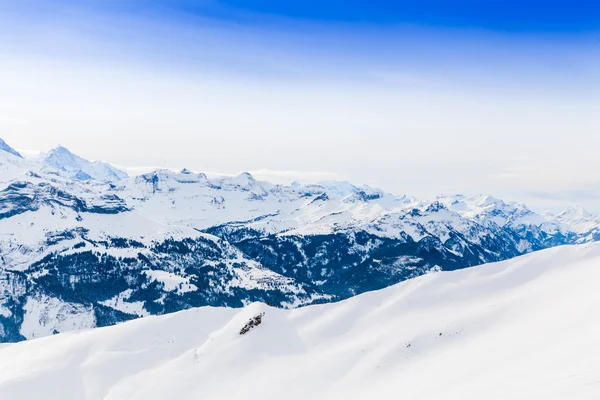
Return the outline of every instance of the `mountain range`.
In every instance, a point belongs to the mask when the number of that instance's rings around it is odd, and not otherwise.
[[[0,342],[20,341],[78,329],[105,326],[145,316],[165,314],[202,305],[240,307],[259,301],[282,309],[336,301],[383,288],[414,277],[443,270],[448,271],[503,260],[555,246],[591,242],[600,239],[600,218],[576,207],[557,215],[535,213],[524,205],[487,196],[441,196],[432,201],[421,201],[412,197],[395,195],[367,186],[356,186],[346,182],[280,185],[259,181],[249,174],[211,178],[199,172],[160,170],[133,177],[106,163],[87,161],[61,146],[36,159],[26,159],[0,139]]]

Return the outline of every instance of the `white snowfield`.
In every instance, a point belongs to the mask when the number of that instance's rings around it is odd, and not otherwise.
[[[107,328],[75,332],[0,347],[0,399],[107,399],[390,399],[531,400],[600,399],[600,290],[600,243],[550,249],[499,263],[452,272],[432,273],[392,287],[337,303],[284,311],[255,303],[243,309],[201,308],[159,317],[150,317]],[[263,323],[241,337],[241,327],[264,311]]]

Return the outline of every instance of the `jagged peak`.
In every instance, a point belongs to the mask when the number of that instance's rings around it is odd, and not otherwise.
[[[442,210],[447,210],[447,209],[444,204],[437,200],[429,204],[425,210],[425,212],[429,213],[438,212]]]
[[[476,204],[481,207],[502,207],[506,206],[506,203],[501,199],[488,195],[482,195],[484,194],[477,196],[474,198]]]
[[[236,176],[229,176],[218,178],[214,181],[219,185],[227,187],[238,187],[255,193],[261,195],[266,195],[267,193],[261,182],[255,179],[249,172],[243,172]]]
[[[64,157],[69,157],[75,159],[79,159],[84,160],[83,158],[78,156],[72,152],[66,147],[62,145],[59,145],[54,148],[50,150],[42,156],[45,158],[61,156]]]
[[[127,173],[107,163],[100,161],[91,161],[83,158],[75,154],[63,145],[59,145],[41,157],[41,161],[44,165],[54,168],[60,171],[68,177],[73,179],[86,180],[90,179],[101,181],[119,181],[128,177]]]
[[[561,219],[570,218],[586,219],[594,217],[593,216],[593,214],[592,214],[582,207],[578,205],[569,208],[562,212],[557,216],[557,218]]]

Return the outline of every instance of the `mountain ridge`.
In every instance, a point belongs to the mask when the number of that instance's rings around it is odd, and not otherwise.
[[[84,327],[110,325],[142,316],[163,314],[204,305],[241,307],[257,300],[284,308],[340,300],[369,291],[380,289],[435,270],[453,270],[511,258],[558,245],[584,243],[600,240],[600,222],[592,215],[577,211],[558,216],[537,214],[523,205],[490,197],[440,196],[435,201],[423,201],[345,182],[281,185],[258,181],[246,172],[238,176],[210,178],[200,172],[160,170],[115,181],[78,179],[57,169],[0,151],[0,162],[10,173],[0,180],[0,341],[17,341]],[[56,315],[41,320],[40,315]]]

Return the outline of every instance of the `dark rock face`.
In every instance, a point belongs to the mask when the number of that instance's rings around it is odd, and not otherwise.
[[[253,329],[257,327],[262,324],[262,321],[265,315],[265,313],[264,312],[259,314],[251,319],[246,324],[240,331],[239,335],[244,335],[251,331]]]

